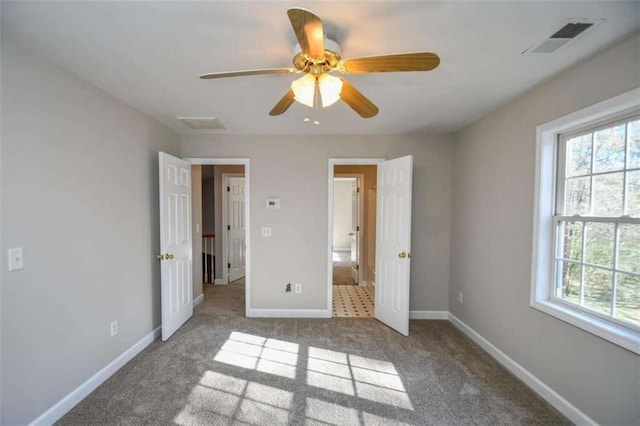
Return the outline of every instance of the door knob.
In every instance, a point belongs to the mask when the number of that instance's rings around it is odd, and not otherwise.
[[[354,236],[356,234],[352,232],[347,235],[351,236]]]
[[[157,259],[160,260],[164,260],[164,255],[162,254],[157,254]]]
[[[165,256],[165,258],[169,260],[172,259],[173,259],[174,256],[172,254],[168,253]]]
[[[407,253],[407,257],[410,258],[412,257],[412,253]]]
[[[402,252],[397,255],[401,258],[405,258],[407,257],[407,253],[403,251],[404,252]]]

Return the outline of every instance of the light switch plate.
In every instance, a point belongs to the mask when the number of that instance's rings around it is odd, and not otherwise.
[[[20,270],[24,269],[23,248],[12,248],[8,250],[8,270],[11,271]]]

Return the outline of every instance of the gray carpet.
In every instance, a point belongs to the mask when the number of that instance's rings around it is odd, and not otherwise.
[[[244,284],[237,283],[226,286],[206,286],[204,302],[196,308],[194,316],[167,342],[156,341],[119,371],[59,421],[60,425],[118,424],[123,425],[205,425],[279,425],[561,425],[571,423],[499,365],[489,356],[446,321],[411,321],[409,338],[402,336],[373,319],[250,319],[244,317]]]

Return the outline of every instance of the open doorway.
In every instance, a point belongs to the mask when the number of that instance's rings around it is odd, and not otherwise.
[[[361,228],[363,221],[363,193],[361,189],[364,179],[364,175],[339,174],[334,174],[333,206],[333,285],[361,285],[360,277],[364,277],[364,270],[360,271],[362,248],[362,235]],[[366,285],[364,278],[361,284]]]
[[[358,318],[373,318],[375,311],[375,279],[376,203],[375,189],[377,172],[376,164],[335,164],[332,173],[332,198],[331,202],[333,219],[330,232],[332,236],[331,259],[331,304],[333,317]]]
[[[249,206],[249,159],[206,159],[187,159],[192,165],[192,177],[200,176],[199,185],[193,185],[193,252],[194,288],[201,283],[204,299],[215,294],[214,286],[238,287],[233,292],[233,302],[241,303],[247,313],[250,305],[249,296],[250,275],[249,260],[249,228],[248,224]]]
[[[201,239],[202,255],[202,279],[204,284],[211,284],[224,285],[244,278],[246,265],[245,258],[246,239],[245,234],[245,203],[246,191],[244,165],[194,165],[193,168],[201,167],[202,233]]]
[[[366,229],[363,239],[373,236],[370,241],[363,244],[363,252],[360,258],[367,261],[359,266],[361,272],[366,265],[364,279],[375,295],[374,299],[373,316],[378,320],[407,337],[409,333],[410,281],[411,249],[411,222],[413,157],[408,155],[390,160],[371,158],[328,158],[328,184],[327,287],[327,307],[331,307],[339,295],[334,290],[333,279],[333,266],[334,180],[336,173],[358,173],[365,174],[363,185],[366,194],[364,212],[371,212],[375,219],[367,220],[366,214],[361,232]],[[375,179],[369,179],[365,168],[360,167],[375,164]],[[361,288],[351,285],[342,287]]]

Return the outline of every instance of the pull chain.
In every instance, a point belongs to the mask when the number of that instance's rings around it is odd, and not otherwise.
[[[320,107],[320,98],[319,81],[317,77],[316,77],[315,81],[314,96],[314,125],[318,126],[320,123],[318,117],[318,111]]]

